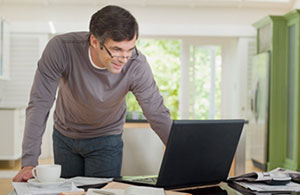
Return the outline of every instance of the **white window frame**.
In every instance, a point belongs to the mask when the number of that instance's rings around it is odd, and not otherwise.
[[[190,114],[194,115],[194,112],[190,113],[190,101],[193,101],[194,96],[193,98],[186,94],[191,94],[189,85],[189,74],[190,67],[194,65],[192,64],[191,64],[189,59],[194,55],[190,53],[190,47],[197,47],[206,48],[210,49],[211,53],[211,59],[212,59],[210,63],[211,70],[212,70],[210,74],[210,84],[211,84],[209,101],[210,103],[209,112],[209,116],[207,117],[211,119],[215,118],[216,105],[215,104],[215,92],[216,86],[215,82],[216,74],[216,60],[215,62],[216,56],[216,48],[221,44],[214,44],[216,45],[209,44],[209,45],[204,43],[202,44],[189,41],[190,40],[183,39],[182,41],[181,52],[181,75],[179,101],[180,118],[183,119],[188,119],[190,118]]]
[[[0,28],[0,53],[1,57],[0,59],[2,60],[0,68],[1,68],[0,75],[0,80],[9,80],[10,76],[9,71],[9,67],[10,49],[10,36],[9,27],[8,23],[1,19],[0,22],[1,27]]]

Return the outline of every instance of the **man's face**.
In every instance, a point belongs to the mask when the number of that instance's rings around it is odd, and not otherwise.
[[[105,45],[100,45],[99,41],[92,35],[91,40],[91,48],[92,46],[91,52],[92,58],[95,64],[100,67],[105,68],[112,73],[116,74],[120,73],[122,69],[127,62],[128,60],[132,55],[135,49],[136,38],[134,37],[132,40],[128,41],[127,40],[119,42],[114,41],[111,39],[106,40],[104,44]]]

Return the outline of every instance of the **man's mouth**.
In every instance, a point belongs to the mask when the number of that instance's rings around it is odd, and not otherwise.
[[[121,64],[112,63],[114,67],[114,68],[119,69],[120,69],[124,66]]]

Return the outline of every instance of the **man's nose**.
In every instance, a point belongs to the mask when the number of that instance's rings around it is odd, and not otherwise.
[[[128,59],[128,57],[124,56],[120,56],[118,59],[119,62],[123,64],[127,63]]]

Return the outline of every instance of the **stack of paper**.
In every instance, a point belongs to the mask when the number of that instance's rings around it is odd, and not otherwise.
[[[291,181],[294,179],[296,173],[298,175],[299,173],[294,171],[288,170],[281,168],[277,168],[269,172],[255,172],[249,173],[234,177],[229,178],[229,181],[231,181],[247,189],[257,192],[300,192],[300,184]]]
[[[292,182],[287,183],[289,184],[283,185],[269,185],[261,183],[257,183],[241,182],[234,182],[241,186],[247,189],[249,189],[253,191],[260,192],[283,192],[300,192],[300,185],[296,183]]]
[[[87,193],[86,195],[98,195],[102,193],[103,194],[109,194],[111,193],[113,195],[165,195],[164,190],[163,188],[142,187],[140,186],[129,186],[128,188],[124,189],[94,189],[90,188]]]
[[[48,185],[34,185],[34,183],[14,182],[13,185],[15,190],[18,195],[25,195],[52,194],[58,194],[61,192],[71,192],[80,191],[78,192],[84,191],[83,189],[79,189],[78,186],[82,186],[100,184],[108,183],[108,182],[112,181],[112,178],[105,178],[85,177],[72,177],[74,178],[66,179],[59,185],[52,186]]]
[[[15,190],[18,195],[46,195],[60,194],[60,192],[66,192],[85,191],[82,189],[80,189],[75,186],[74,183],[70,182],[68,182],[63,185],[58,186],[54,187],[40,187],[34,186],[28,183],[20,182],[13,182],[13,185]]]
[[[104,178],[88,177],[78,176],[76,177],[70,178],[69,181],[74,183],[77,187],[80,186],[93,185],[98,184],[102,184],[107,183],[113,180],[111,179],[113,178]]]

